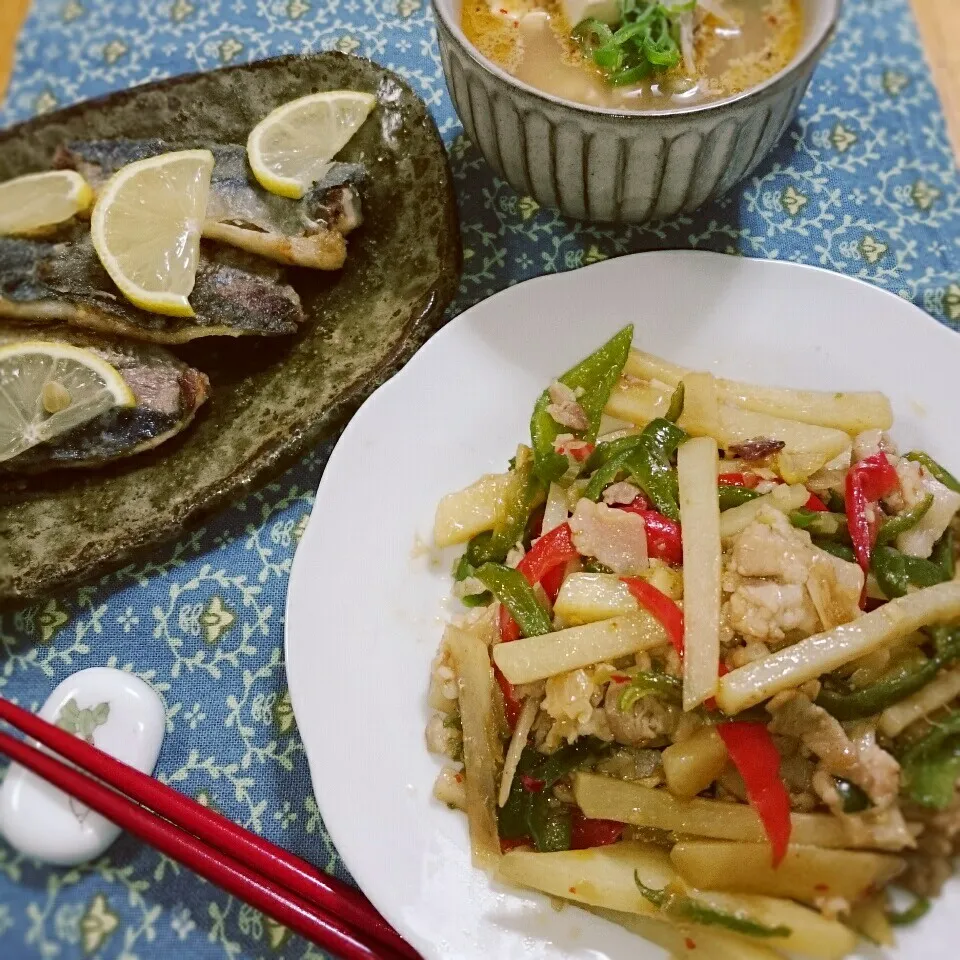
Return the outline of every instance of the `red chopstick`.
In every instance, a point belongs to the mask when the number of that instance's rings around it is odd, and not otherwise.
[[[0,717],[115,789],[110,789],[10,735],[0,733],[0,751],[173,858],[302,935],[350,960],[419,960],[419,955],[399,937],[359,892],[235,824],[224,817],[0,697]],[[130,801],[129,797],[156,812],[150,813]]]

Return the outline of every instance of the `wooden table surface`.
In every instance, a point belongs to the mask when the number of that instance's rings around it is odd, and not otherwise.
[[[960,0],[911,0],[918,21],[926,52],[943,105],[956,155],[960,158],[960,41]],[[13,60],[16,38],[31,0],[0,0],[0,101],[6,91]]]

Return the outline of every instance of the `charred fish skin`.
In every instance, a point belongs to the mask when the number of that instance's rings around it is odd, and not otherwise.
[[[214,163],[206,218],[209,224],[225,224],[289,238],[308,237],[328,231],[345,235],[363,223],[359,188],[367,178],[366,167],[356,163],[332,163],[326,174],[299,201],[277,196],[262,188],[249,169],[246,148],[238,144],[194,143],[175,143],[155,138],[144,140],[79,140],[58,146],[53,162],[55,168],[77,170],[96,192],[119,169],[129,163],[177,150],[200,148],[213,152]]]
[[[363,222],[361,201],[357,187],[367,180],[367,170],[362,164],[334,163],[323,177],[313,185],[301,201],[303,218],[310,224],[323,224],[345,235],[358,228]]]
[[[134,407],[113,409],[50,442],[39,445],[0,465],[0,472],[34,474],[58,468],[93,468],[149,450],[172,438],[187,428],[209,395],[209,382],[205,374],[183,362],[163,348],[150,345],[114,342],[67,328],[23,328],[0,325],[0,344],[28,340],[69,343],[92,351],[117,369],[135,396]]]
[[[169,317],[141,310],[126,300],[113,283],[98,260],[89,233],[76,231],[58,244],[0,236],[0,317],[17,320],[66,322],[74,326],[156,343],[182,343],[205,336],[284,335],[294,334],[304,317],[299,295],[285,280],[283,270],[257,257],[206,243],[202,244],[195,286],[190,298],[196,315],[190,318]]]

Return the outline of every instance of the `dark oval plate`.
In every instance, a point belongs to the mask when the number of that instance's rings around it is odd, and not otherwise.
[[[281,472],[321,439],[333,435],[376,387],[395,373],[442,323],[444,309],[457,290],[462,256],[454,195],[444,146],[423,102],[396,75],[366,60],[333,52],[306,57],[286,57],[148,84],[34,119],[0,134],[0,179],[48,168],[55,147],[66,138],[161,137],[182,142],[193,138],[244,143],[251,128],[274,107],[297,97],[322,90],[344,88],[376,92],[380,105],[338,158],[366,162],[371,176],[364,190],[365,224],[350,236],[347,266],[335,275],[297,269],[290,274],[309,320],[292,338],[207,339],[174,351],[209,374],[213,393],[196,421],[181,437],[153,452],[95,472],[75,471],[17,481],[0,481],[0,603],[18,604],[104,573],[147,548],[167,540]]]

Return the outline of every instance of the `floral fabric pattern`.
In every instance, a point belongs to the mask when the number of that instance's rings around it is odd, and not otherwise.
[[[460,203],[465,259],[463,282],[451,315],[514,282],[636,251],[682,247],[801,262],[857,276],[907,299],[960,330],[960,182],[907,0],[847,0],[842,23],[790,130],[755,174],[725,197],[697,213],[639,227],[593,225],[565,219],[499,182],[463,134],[444,85],[428,4],[421,0],[36,0],[22,35],[11,90],[0,114],[4,125],[102,93],[159,78],[282,54],[334,49],[375,59],[402,74],[430,107],[448,147]],[[330,448],[328,442],[280,479],[139,566],[128,566],[95,584],[0,617],[0,694],[37,710],[54,686],[73,671],[102,664],[131,671],[155,687],[167,706],[167,734],[157,771],[159,778],[341,877],[347,876],[317,809],[286,686],[282,657],[283,606],[290,567]],[[23,859],[0,841],[0,957],[147,960],[174,952],[200,960],[321,958],[322,952],[131,839],[123,836],[102,859],[77,869],[54,869]],[[78,712],[69,722],[92,733],[98,717]]]

